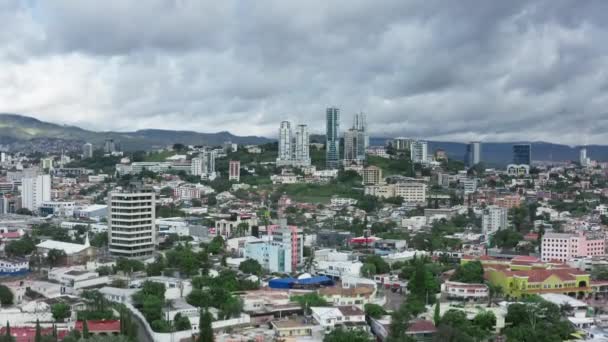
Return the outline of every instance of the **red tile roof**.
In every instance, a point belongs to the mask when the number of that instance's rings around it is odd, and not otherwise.
[[[10,327],[10,331],[16,342],[29,342],[34,341],[36,333],[36,327]],[[44,337],[44,335],[52,335],[53,328],[41,328],[41,333]],[[57,334],[59,340],[63,339],[69,332],[66,330],[58,330]],[[4,336],[6,332],[6,327],[2,327],[0,330],[0,335]]]
[[[415,321],[410,321],[409,324],[408,328],[406,332],[407,334],[428,333],[435,333],[437,330],[433,322],[426,320],[413,320]]]
[[[91,332],[109,332],[120,331],[120,320],[88,320],[87,322],[88,330]],[[83,321],[77,321],[75,325],[75,329],[81,331],[83,330]]]

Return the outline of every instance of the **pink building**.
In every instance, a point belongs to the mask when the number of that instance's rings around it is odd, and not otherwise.
[[[547,233],[543,236],[541,246],[541,257],[542,261],[558,260],[562,262],[566,262],[570,259],[579,257],[606,256],[605,245],[605,238],[602,234],[593,237],[585,235],[583,232],[569,234],[567,233]]]
[[[240,180],[240,161],[238,160],[231,160],[229,163],[229,180],[233,180],[237,182],[241,181]]]

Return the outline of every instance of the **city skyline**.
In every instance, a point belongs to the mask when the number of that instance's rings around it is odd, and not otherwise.
[[[340,107],[344,116],[362,111],[368,114],[370,136],[409,136],[446,141],[548,141],[571,145],[600,144],[608,140],[604,110],[608,101],[603,91],[605,80],[595,71],[605,69],[604,48],[595,41],[605,35],[604,2],[586,2],[576,6],[548,1],[494,3],[471,1],[469,6],[436,2],[390,1],[381,7],[370,1],[359,1],[344,12],[342,3],[272,2],[261,5],[232,2],[213,3],[152,1],[145,9],[134,1],[107,2],[104,8],[64,1],[8,2],[0,10],[6,29],[0,37],[0,76],[6,86],[0,93],[1,112],[30,115],[43,120],[81,126],[88,129],[125,131],[148,128],[189,129],[201,132],[229,131],[239,135],[274,136],[276,121],[306,117],[312,134],[322,132],[323,109],[331,104]],[[462,8],[476,8],[456,25],[453,18],[462,15]],[[153,25],[151,18],[163,18]],[[262,9],[273,8],[272,14]]]

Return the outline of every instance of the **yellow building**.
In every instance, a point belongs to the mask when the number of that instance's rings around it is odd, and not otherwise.
[[[587,272],[561,264],[549,263],[544,263],[535,258],[528,257],[518,258],[509,261],[505,260],[499,260],[486,257],[476,259],[474,258],[466,257],[461,260],[461,264],[474,260],[478,260],[483,264],[485,278],[493,285],[501,287],[505,296],[513,298],[517,298],[528,295],[548,293],[560,293],[581,298],[592,293],[590,274]]]

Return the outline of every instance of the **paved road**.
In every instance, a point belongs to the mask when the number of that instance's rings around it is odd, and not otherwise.
[[[131,314],[129,310],[126,311],[131,315],[132,321],[136,323],[138,328],[137,334],[137,338],[138,342],[154,342],[153,338],[151,337],[140,320],[137,316]]]
[[[387,300],[386,304],[384,306],[385,309],[395,311],[393,310],[397,310],[404,301],[406,297],[398,292],[394,293],[390,290],[382,289],[382,293],[386,296]]]

